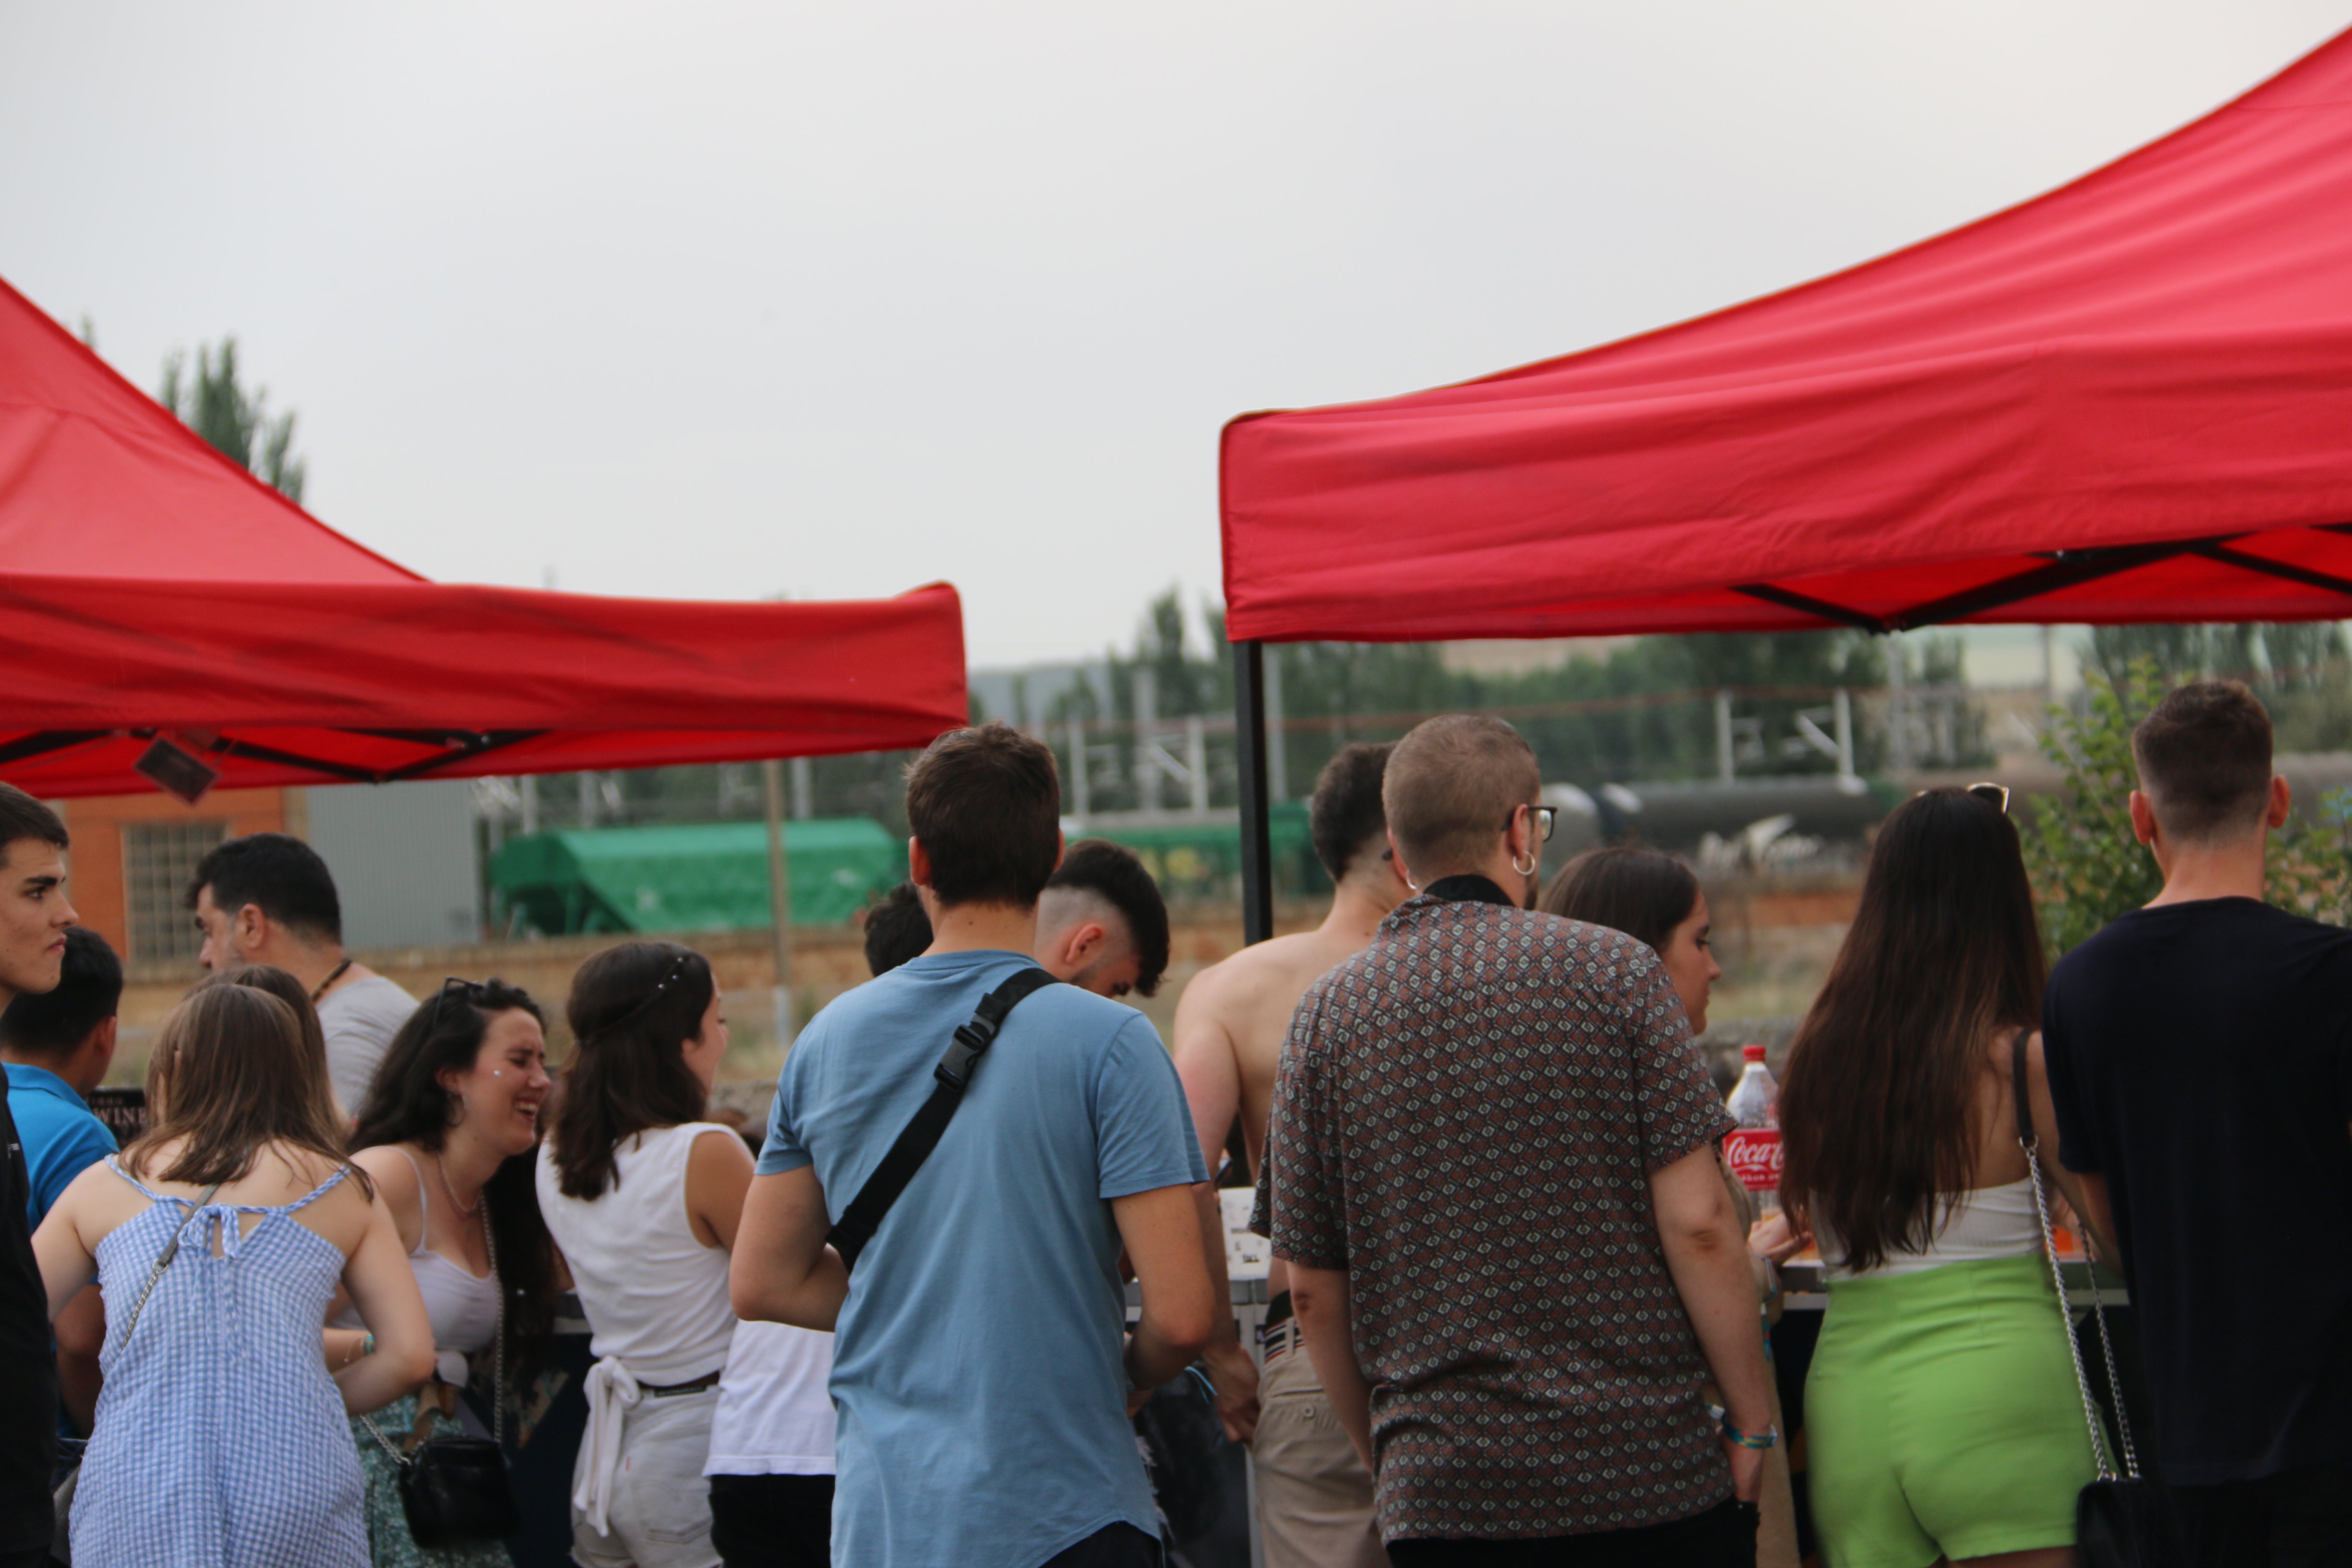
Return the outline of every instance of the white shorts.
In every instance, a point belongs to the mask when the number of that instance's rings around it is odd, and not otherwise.
[[[619,1461],[607,1509],[609,1533],[599,1535],[578,1507],[572,1509],[574,1563],[589,1568],[720,1568],[721,1558],[712,1546],[709,1484],[702,1473],[718,1402],[717,1385],[696,1394],[660,1397],[649,1394],[624,1413]],[[588,1460],[587,1444],[583,1444],[580,1465]]]

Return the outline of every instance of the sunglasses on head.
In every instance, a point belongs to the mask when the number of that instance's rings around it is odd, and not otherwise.
[[[1991,805],[2005,816],[2009,808],[2011,792],[2008,786],[1993,782],[1980,782],[1965,786],[1963,793]],[[1930,791],[1921,790],[1916,794],[1923,796]]]
[[[444,1000],[455,990],[467,1004],[478,1004],[488,995],[488,986],[485,984],[453,976],[446,978],[434,998],[425,1033],[429,1036],[436,1026]]]

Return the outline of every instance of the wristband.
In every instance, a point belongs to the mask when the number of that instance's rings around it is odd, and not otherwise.
[[[1746,1448],[1760,1450],[1770,1449],[1778,1445],[1780,1437],[1777,1428],[1768,1426],[1761,1434],[1748,1434],[1741,1431],[1734,1425],[1727,1413],[1721,1423],[1721,1434],[1726,1441]]]

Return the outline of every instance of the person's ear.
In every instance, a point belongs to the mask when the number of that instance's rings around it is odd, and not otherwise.
[[[111,1065],[119,1042],[119,1016],[110,1016],[100,1021],[93,1030],[85,1046],[90,1056],[91,1077],[101,1081]]]
[[[2135,837],[2138,843],[2156,848],[2160,831],[2152,803],[2143,791],[2136,789],[2129,794],[2128,809]]]
[[[926,848],[919,838],[910,836],[908,841],[908,879],[919,888],[929,888],[932,879],[932,869]]]
[[[270,932],[270,920],[257,904],[247,903],[239,907],[231,921],[230,943],[234,951],[249,952],[261,951],[268,942]]]
[[[1409,890],[1418,891],[1418,885],[1411,872],[1402,850],[1398,844],[1392,830],[1384,828],[1383,833],[1389,847],[1391,866],[1394,873]]]
[[[2274,831],[2284,826],[2291,811],[2292,801],[2290,786],[2283,776],[2273,775],[2270,782],[2269,803],[2266,816],[2266,826]]]

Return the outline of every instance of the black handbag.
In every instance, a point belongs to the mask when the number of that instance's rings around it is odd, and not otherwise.
[[[2095,1322],[2113,1399],[2120,1468],[2089,1383],[2051,1226],[2029,1096],[2025,1036],[2021,1034],[2012,1045],[2013,1087],[2019,1140],[2026,1153],[2042,1237],[2089,1434],[2098,1477],[2079,1492],[2076,1506],[2076,1552],[2083,1568],[2185,1568],[2186,1561],[2167,1492],[2159,1482],[2142,1474],[2137,1458],[2095,1272],[2091,1273],[2091,1315]]]
[[[498,1264],[493,1229],[486,1214],[483,1233],[498,1292],[497,1330],[493,1343],[494,1437],[437,1436],[419,1441],[431,1420],[421,1394],[417,1422],[405,1450],[394,1447],[371,1418],[362,1418],[397,1467],[397,1483],[408,1531],[418,1546],[430,1549],[505,1539],[521,1528],[520,1515],[513,1492],[502,1438],[507,1394],[504,1369],[505,1289]]]

